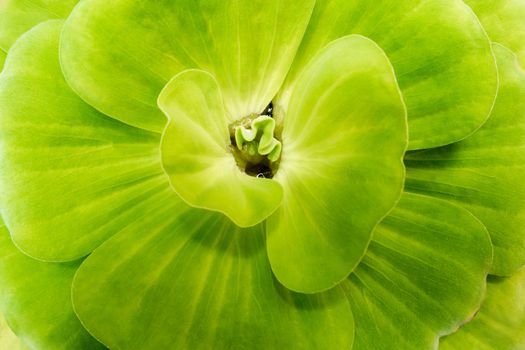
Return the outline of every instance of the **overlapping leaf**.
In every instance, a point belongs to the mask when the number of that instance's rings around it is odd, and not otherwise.
[[[79,96],[66,85],[58,60],[60,21],[46,22],[25,35],[10,51],[10,64],[0,79],[1,205],[15,242],[27,253],[51,261],[72,260],[86,255],[106,240],[85,262],[76,275],[73,299],[85,327],[108,346],[119,348],[245,348],[350,348],[353,340],[353,318],[340,286],[311,297],[291,292],[275,280],[268,260],[279,279],[292,289],[311,292],[329,288],[345,277],[362,257],[373,225],[391,208],[402,181],[400,158],[405,146],[397,140],[406,131],[396,121],[404,112],[389,63],[369,40],[353,38],[370,46],[351,45],[315,64],[306,65],[329,41],[352,32],[367,34],[379,43],[392,61],[408,107],[412,149],[444,145],[467,137],[484,122],[491,108],[498,82],[489,41],[473,13],[460,0],[360,1],[318,1],[304,41],[287,82],[276,101],[276,120],[280,123],[286,111],[282,163],[276,178],[285,188],[285,205],[268,223],[268,259],[261,225],[241,230],[221,215],[188,208],[171,190],[159,164],[160,133],[166,122],[155,102],[162,86],[174,75],[187,67],[199,67],[213,73],[224,96],[225,120],[260,112],[279,90],[308,22],[313,2],[239,1],[144,2],[137,0],[83,0],[66,24],[60,53],[68,82]],[[409,190],[426,195],[405,194],[399,206],[379,225],[367,255],[343,286],[356,315],[356,349],[390,349],[395,338],[395,347],[410,349],[433,348],[439,336],[452,331],[471,316],[481,300],[485,278],[491,262],[491,246],[484,226],[457,203],[474,212],[490,230],[496,249],[494,272],[511,273],[525,262],[523,235],[523,129],[524,74],[508,51],[496,45],[503,79],[497,105],[488,123],[474,135],[452,146],[409,154]],[[47,264],[33,260],[15,250],[6,234],[1,244],[0,279],[20,294],[4,294],[7,316],[20,323],[14,329],[39,347],[96,347],[75,318],[68,303],[56,308],[56,300],[68,297],[70,280],[79,263]],[[24,2],[11,0],[0,5],[10,19],[0,25],[0,47],[7,47],[24,31],[44,18],[65,16],[74,2],[56,2],[33,13],[39,2],[29,2],[23,17],[15,15]],[[335,66],[355,63],[347,57],[363,63],[359,72],[359,94],[326,88],[334,76],[347,79]],[[499,7],[479,3],[481,20],[492,28],[493,18],[483,8],[491,8],[514,24],[516,1],[497,1]],[[492,325],[485,315],[466,332],[477,335]],[[357,127],[348,127],[352,118],[342,118],[349,102],[359,118]],[[363,172],[346,162],[351,147],[353,162],[363,153]],[[509,325],[521,327],[521,319],[501,324],[512,331],[507,340],[520,340]],[[380,190],[374,189],[369,180],[389,173]],[[396,162],[368,158],[370,154],[397,155]],[[367,226],[362,236],[351,236],[348,226]],[[496,317],[500,305],[489,301],[487,314]],[[191,93],[175,96],[178,103],[197,97]],[[519,53],[519,41],[504,42]],[[498,300],[507,293],[494,288]],[[180,171],[181,164],[173,161],[172,170]],[[215,105],[203,114],[212,118]],[[348,191],[354,182],[360,191]],[[380,70],[382,79],[372,78]]]
[[[0,5],[0,50],[8,51],[17,38],[37,24],[46,20],[66,18],[75,5],[77,4],[78,0],[1,0]]]
[[[192,206],[222,212],[242,227],[252,226],[261,222],[273,212],[282,202],[282,188],[278,183],[269,179],[254,178],[241,171],[237,165],[232,153],[229,129],[229,125],[234,122],[225,112],[220,88],[212,75],[200,70],[189,70],[181,73],[168,83],[159,97],[159,105],[170,121],[163,134],[161,147],[163,167],[170,178],[171,185],[180,196]]]
[[[239,1],[206,0],[166,2],[145,2],[141,0],[87,0],[80,3],[67,21],[62,39],[61,59],[67,80],[78,94],[96,108],[117,119],[138,127],[161,132],[165,123],[165,118],[157,107],[156,100],[162,88],[174,75],[187,68],[201,68],[213,74],[218,80],[225,102],[226,112],[235,119],[262,112],[277,92],[289,68],[308,22],[314,0],[296,2],[272,0]]]
[[[20,350],[24,349],[24,348],[18,337],[15,335],[9,327],[4,317],[0,313],[0,348],[5,349]]]
[[[377,1],[317,0],[313,15],[286,84],[277,102],[286,106],[297,76],[312,57],[327,43],[339,37],[353,33],[361,34],[371,38],[386,52],[394,67],[408,110],[410,149],[417,149],[441,146],[464,138],[477,129],[488,118],[497,90],[497,73],[488,38],[475,15],[461,0],[383,0]]]
[[[146,213],[149,200],[155,202],[155,194],[166,186],[158,154],[159,135],[133,128],[104,116],[82,101],[65,83],[58,62],[58,39],[62,24],[62,20],[44,22],[24,35],[10,51],[10,64],[2,73],[0,80],[0,152],[2,159],[0,178],[1,203],[4,219],[18,247],[27,253],[40,259],[57,261],[74,260],[85,255],[114,233]]]
[[[355,316],[356,334],[354,349],[360,350],[371,349],[435,349],[439,336],[451,332],[472,316],[479,306],[485,291],[485,279],[491,265],[492,250],[488,233],[482,224],[465,209],[442,200],[414,194],[404,194],[396,208],[383,220],[374,233],[374,238],[363,260],[344,285]]]
[[[317,55],[301,76],[291,99],[289,110],[284,122],[282,159],[275,180],[284,186],[284,200],[276,213],[267,220],[268,254],[275,275],[285,286],[295,291],[311,293],[331,288],[347,277],[366,251],[373,228],[397,202],[403,187],[404,173],[402,158],[406,148],[407,140],[405,108],[390,63],[381,49],[372,41],[360,36],[348,36],[333,42]]]
[[[173,215],[179,208],[171,200],[174,194],[167,190],[165,200],[159,203],[155,212],[148,216],[137,226],[123,231],[109,240],[88,257],[77,273],[73,287],[73,300],[75,309],[86,328],[109,347],[117,349],[229,349],[233,348],[242,349],[350,349],[353,338],[353,320],[349,306],[341,288],[334,288],[329,292],[310,296],[292,293],[274,280],[266,255],[264,236],[261,225],[246,229],[240,229],[224,216],[207,211],[192,209],[180,215]]]
[[[81,324],[73,311],[71,300],[71,286],[73,277],[81,261],[61,264],[47,263],[35,260],[23,254],[15,247],[10,238],[9,233],[0,220],[0,309],[14,331],[23,343],[30,349],[63,350],[69,349],[88,350],[103,349],[103,346],[90,336]],[[7,350],[16,349],[9,347],[1,347]]]
[[[510,277],[499,277],[493,276],[489,277],[486,297],[478,313],[473,320],[451,335],[440,340],[440,349],[445,350],[470,349],[485,350],[515,350],[525,348],[525,268]]]
[[[491,273],[508,275],[520,268],[525,262],[525,152],[525,72],[518,63],[515,55],[503,46],[496,44],[494,46],[498,62],[500,75],[500,85],[499,94],[491,117],[481,129],[466,140],[446,147],[410,153],[406,157],[407,175],[406,186],[407,190],[443,198],[461,205],[468,209],[482,221],[489,230],[494,248],[494,264]]]
[[[517,54],[518,58],[523,66],[525,66],[525,1],[521,0],[493,0],[489,1],[481,0],[464,0],[469,5],[470,5],[479,18],[483,26],[488,33],[491,40],[502,44],[510,49]]]

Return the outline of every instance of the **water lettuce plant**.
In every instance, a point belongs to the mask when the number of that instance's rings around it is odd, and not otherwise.
[[[299,1],[257,0],[156,0],[1,0],[0,7],[0,211],[0,313],[0,348],[17,349],[517,349],[525,346],[525,70],[525,0],[376,0],[303,0]]]

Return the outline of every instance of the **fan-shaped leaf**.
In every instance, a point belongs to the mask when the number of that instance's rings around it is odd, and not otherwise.
[[[516,350],[525,348],[525,269],[522,269],[509,278],[489,276],[486,297],[478,313],[474,319],[449,336],[442,338],[440,342],[440,349],[445,350],[470,349],[483,350]]]
[[[500,85],[499,94],[491,117],[485,125],[472,136],[463,141],[446,147],[407,154],[405,162],[407,169],[407,181],[406,186],[408,190],[448,199],[465,207],[480,219],[488,229],[494,246],[494,265],[491,273],[509,275],[525,264],[525,72],[519,65],[516,57],[512,52],[497,43],[494,47],[498,61],[500,76]]]
[[[275,276],[289,289],[301,292],[313,293],[331,288],[346,278],[364,254],[374,227],[396,203],[402,191],[404,172],[402,160],[407,144],[405,108],[389,61],[375,42],[360,36],[349,36],[333,42],[316,56],[300,78],[291,100],[288,115],[284,121],[282,158],[275,180],[283,185],[284,193],[283,204],[268,220],[268,254]]]
[[[525,66],[525,0],[493,0],[489,1],[483,0],[465,0],[466,3],[471,6],[474,11],[478,16],[482,24],[487,31],[491,40],[499,43],[507,47],[516,53],[522,65]]]
[[[315,1],[245,0],[234,1],[212,0],[182,1],[97,0],[87,0],[80,3],[69,18],[62,33],[61,60],[67,80],[79,94],[94,107],[117,119],[136,126],[161,132],[166,121],[156,104],[157,97],[168,80],[181,71],[188,68],[200,68],[214,74],[221,88],[227,113],[235,119],[262,112],[277,92],[289,68],[308,22]]]
[[[13,330],[29,349],[64,350],[72,349],[79,350],[90,350],[103,349],[103,346],[90,336],[81,324],[73,311],[71,300],[71,286],[74,274],[81,262],[61,263],[47,263],[35,260],[23,254],[15,247],[10,238],[8,231],[0,220],[0,306],[1,312],[9,322]],[[13,347],[3,347],[0,342],[0,348],[7,350],[17,349]]]
[[[224,216],[207,211],[192,209],[181,215],[172,215],[179,210],[172,205],[159,204],[157,211],[145,217],[139,226],[124,230],[95,251],[80,267],[73,284],[73,300],[77,313],[87,329],[111,348],[120,349],[291,349],[350,349],[353,338],[353,319],[342,289],[336,288],[326,293],[311,296],[295,294],[278,284],[274,279],[266,256],[264,234],[260,225],[247,229],[240,229]],[[173,195],[169,189],[167,196]]]
[[[74,6],[77,4],[78,0],[2,0],[0,3],[0,48],[7,52],[17,38],[37,24],[52,19],[59,19],[66,18]]]
[[[381,0],[377,1],[363,0],[317,0],[312,18],[285,86],[277,102],[286,105],[298,75],[316,52],[332,40],[345,35],[355,33],[370,37],[386,52],[394,67],[408,110],[410,149],[430,148],[454,142],[466,137],[480,127],[489,115],[497,90],[497,72],[489,41],[477,18],[461,0]]]
[[[189,70],[181,73],[172,79],[163,90],[159,98],[159,105],[170,121],[163,134],[161,149],[163,166],[170,179],[171,185],[180,196],[192,206],[222,212],[242,227],[252,226],[259,223],[275,211],[282,199],[282,188],[278,183],[270,179],[255,178],[241,171],[237,165],[231,147],[229,127],[234,121],[226,115],[219,86],[213,76],[201,70]]]
[[[460,207],[439,199],[404,193],[398,205],[375,230],[373,240],[363,260],[344,285],[355,316],[356,337],[353,350],[407,349],[419,350],[436,348],[439,336],[453,331],[463,322],[472,316],[479,306],[485,291],[485,279],[491,263],[492,251],[489,236],[483,225],[471,214]]]
[[[107,238],[147,212],[148,203],[155,200],[155,194],[168,185],[161,168],[158,148],[159,136],[123,124],[101,114],[78,98],[64,81],[58,62],[58,39],[62,24],[61,20],[42,23],[26,34],[9,50],[10,62],[0,76],[0,153],[1,157],[0,188],[3,217],[18,247],[30,255],[46,260],[60,261],[75,260],[87,254]]]

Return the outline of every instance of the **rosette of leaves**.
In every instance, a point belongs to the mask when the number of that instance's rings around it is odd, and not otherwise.
[[[41,1],[6,0],[0,4],[0,47],[7,57],[0,78],[0,210],[5,223],[0,240],[0,309],[17,339],[6,329],[6,345],[36,349],[290,349],[411,349],[518,348],[524,345],[523,269],[525,262],[525,73],[520,64],[525,58],[525,1],[357,1],[304,0],[295,2],[234,0],[162,1],[125,0]]]

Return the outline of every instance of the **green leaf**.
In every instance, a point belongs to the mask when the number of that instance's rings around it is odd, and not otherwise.
[[[292,293],[274,280],[266,255],[264,235],[261,225],[242,230],[222,216],[211,212],[192,209],[181,215],[174,215],[178,207],[159,204],[157,210],[144,217],[138,226],[124,230],[110,239],[87,258],[78,271],[73,284],[73,301],[75,309],[86,328],[110,348],[121,349],[351,349],[353,337],[353,320],[350,308],[341,288],[336,288],[326,293],[311,296]]]
[[[102,115],[77,97],[63,79],[58,60],[58,42],[62,20],[43,23],[27,33],[11,48],[9,64],[0,77],[0,156],[2,160],[0,175],[0,202],[4,219],[18,247],[30,255],[44,260],[61,261],[74,260],[86,255],[109,237],[147,212],[148,204],[156,201],[156,194],[169,185],[161,169],[158,147],[160,136],[133,128]]]
[[[0,72],[2,72],[6,58],[7,54],[3,51],[0,48]]]
[[[73,310],[71,299],[71,286],[74,274],[81,262],[61,263],[47,263],[35,260],[21,253],[14,245],[4,224],[0,220],[0,309],[13,330],[21,340],[31,349],[62,350],[72,349],[85,350],[103,349],[103,346],[90,336],[80,323]],[[14,349],[11,347],[2,347],[2,349]]]
[[[465,207],[480,219],[488,229],[494,246],[494,263],[491,273],[506,275],[511,274],[525,264],[525,72],[519,65],[516,57],[512,52],[496,43],[494,47],[499,66],[500,80],[499,94],[491,117],[481,129],[466,140],[446,147],[407,154],[405,162],[407,169],[406,190],[448,199]]]
[[[488,281],[486,298],[474,319],[449,336],[442,338],[440,342],[440,349],[445,350],[467,349],[488,350],[515,350],[525,348],[525,269],[521,269],[511,277],[506,278],[493,276],[489,276]]]
[[[20,340],[12,331],[6,321],[4,317],[0,313],[0,348],[8,350],[23,349],[23,345]]]
[[[373,240],[363,260],[344,285],[355,316],[356,332],[354,350],[408,349],[419,350],[436,348],[439,336],[453,331],[476,311],[484,295],[486,276],[491,264],[492,251],[489,236],[483,225],[465,209],[442,200],[424,196],[405,193],[397,206],[376,229]]]
[[[171,187],[191,206],[218,211],[226,215],[241,227],[252,226],[260,222],[273,213],[282,200],[282,188],[278,183],[270,179],[262,179],[249,176],[238,167],[232,152],[229,130],[229,125],[235,121],[225,113],[220,89],[214,77],[204,71],[196,70],[187,70],[175,76],[162,91],[159,97],[159,106],[167,116],[169,121],[163,135],[161,149],[163,166],[170,179]]]
[[[285,109],[298,76],[312,57],[330,41],[347,34],[361,34],[374,40],[386,52],[394,67],[408,110],[410,149],[430,148],[451,143],[464,138],[479,128],[489,116],[497,90],[497,72],[489,41],[475,14],[460,0],[381,0],[372,2],[368,0],[317,0],[310,24],[284,88],[277,101]]]
[[[7,52],[17,38],[37,24],[52,19],[57,19],[66,18],[75,5],[77,4],[78,0],[2,0],[0,3],[0,49]]]
[[[376,225],[396,203],[401,193],[404,179],[403,155],[407,146],[406,111],[390,63],[381,49],[369,39],[355,35],[342,38],[331,43],[313,59],[299,79],[291,99],[282,134],[282,158],[275,179],[282,184],[284,191],[283,203],[276,213],[268,219],[268,253],[272,268],[278,280],[291,290],[310,293],[328,289],[345,279],[360,261],[368,245],[372,231]]]
[[[478,16],[482,24],[487,31],[491,40],[499,43],[507,47],[516,53],[522,65],[525,66],[525,1],[521,0],[493,0],[489,1],[483,0],[464,0],[474,11]]]
[[[128,124],[155,131],[162,131],[166,120],[155,103],[162,88],[174,75],[187,68],[199,68],[214,74],[221,88],[227,113],[235,119],[261,112],[276,94],[290,66],[305,29],[315,0],[293,1],[265,0],[239,0],[233,1],[211,0],[186,1],[86,0],[77,6],[66,23],[61,41],[61,60],[67,80],[79,95],[97,109]]]

